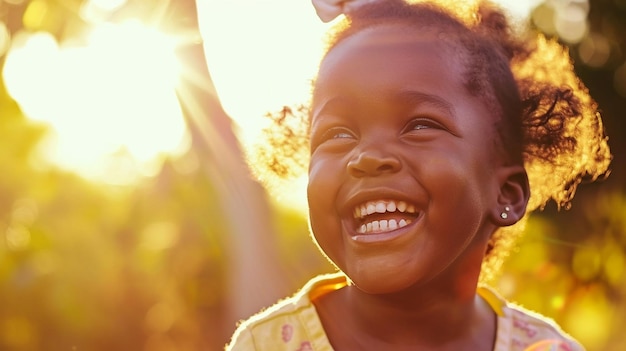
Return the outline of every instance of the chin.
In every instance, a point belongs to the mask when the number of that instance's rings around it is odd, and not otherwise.
[[[346,274],[354,286],[355,286],[361,291],[368,294],[377,295],[401,293],[401,292],[406,291],[420,284],[421,279],[410,279],[406,276],[406,272],[402,272],[396,271],[392,273],[388,272],[374,270],[373,272],[370,267],[370,271],[353,274],[346,273]]]
[[[371,295],[378,295],[380,296],[385,295],[398,294],[407,291],[411,285],[407,284],[389,284],[389,282],[373,281],[369,281],[359,284],[353,281],[354,286],[360,291],[366,294]]]

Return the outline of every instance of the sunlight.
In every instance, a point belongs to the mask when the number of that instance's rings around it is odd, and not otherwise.
[[[183,152],[190,143],[174,89],[180,73],[173,52],[174,43],[172,39],[137,20],[128,20],[121,23],[94,22],[93,30],[82,38],[71,38],[58,43],[51,34],[43,32],[22,32],[15,35],[7,55],[3,73],[7,90],[29,118],[51,125],[53,130],[44,150],[46,159],[91,178],[114,183],[128,183],[156,171],[160,154]],[[323,34],[332,24],[324,24],[317,18],[310,2],[278,0],[257,1],[247,0],[198,1],[201,26],[209,68],[223,107],[236,122],[241,142],[249,147],[256,139],[265,122],[263,116],[266,112],[279,110],[284,105],[307,103],[310,88],[323,48]],[[85,2],[82,12],[96,14],[118,8],[127,2],[123,0],[110,1],[92,0]],[[529,9],[535,1],[515,2],[515,13]],[[31,17],[46,11],[30,9]]]
[[[46,159],[91,178],[113,183],[129,183],[156,170],[155,161],[161,153],[178,153],[184,151],[188,143],[185,125],[174,89],[178,78],[178,68],[173,49],[175,44],[164,35],[138,21],[129,21],[119,24],[104,23],[96,26],[84,44],[59,43],[48,33],[22,33],[15,38],[7,57],[3,73],[8,92],[18,103],[26,115],[53,127],[53,133],[47,143]]]
[[[198,1],[199,18],[209,70],[224,109],[240,127],[239,135],[246,147],[252,147],[266,121],[263,117],[267,112],[280,110],[284,105],[291,106],[308,102],[310,89],[324,46],[324,34],[335,22],[324,24],[319,20],[310,1],[276,0],[257,1],[251,0],[214,0],[210,1]],[[287,184],[281,183],[276,186],[276,201],[290,207],[306,209],[306,179],[299,179]],[[499,0],[515,17],[526,16],[540,0],[515,1],[511,0]],[[291,190],[284,192],[286,186]]]
[[[283,105],[307,103],[310,90],[310,82],[314,77],[321,56],[324,43],[324,34],[334,22],[324,24],[318,18],[310,1],[274,0],[259,1],[249,0],[213,0],[211,1],[198,1],[198,6],[201,30],[204,41],[207,60],[214,83],[226,112],[242,126],[244,135],[254,136],[253,128],[261,125],[259,121],[266,112],[280,110]],[[498,0],[515,17],[527,16],[532,8],[538,4],[541,0]]]
[[[283,106],[306,102],[310,91],[310,81],[313,77],[322,51],[322,34],[330,25],[321,23],[317,17],[310,1],[274,0],[261,1],[243,0],[216,0],[212,1],[198,1],[198,6],[202,36],[204,40],[208,66],[222,103],[227,113],[241,126],[243,138],[247,140],[256,136],[263,123],[263,116],[266,112],[280,110]]]
[[[121,7],[125,4],[126,4],[127,0],[89,0],[84,3],[84,6],[91,7],[92,7],[101,11],[112,11],[117,9]]]

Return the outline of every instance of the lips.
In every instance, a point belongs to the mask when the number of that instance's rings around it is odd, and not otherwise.
[[[356,222],[355,227],[355,231],[359,234],[368,234],[389,232],[407,226],[419,216],[415,205],[402,201],[386,199],[382,200],[368,201],[355,207],[353,213],[354,218]]]

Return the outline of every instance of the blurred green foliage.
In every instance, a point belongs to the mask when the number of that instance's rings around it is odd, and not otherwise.
[[[133,188],[117,187],[92,184],[74,175],[54,168],[40,169],[33,167],[38,142],[45,129],[28,122],[6,95],[2,93],[0,128],[2,174],[0,178],[0,302],[0,350],[112,350],[169,349],[158,345],[177,344],[179,349],[206,349],[215,340],[223,338],[220,334],[221,284],[224,272],[221,237],[226,230],[208,179],[197,171],[182,173],[177,170],[177,164],[186,160],[170,160],[165,163],[159,176]]]
[[[203,162],[193,148],[183,157],[166,159],[158,175],[131,187],[96,184],[56,168],[41,166],[41,141],[48,129],[27,119],[0,85],[0,349],[14,351],[41,350],[219,350],[235,327],[226,322],[226,283],[229,272],[225,248],[229,227],[212,183],[196,164]],[[578,64],[577,69],[601,107],[615,157],[612,175],[603,183],[581,186],[570,211],[560,212],[553,206],[531,217],[524,238],[505,266],[498,288],[507,297],[529,308],[552,317],[592,350],[616,351],[625,349],[626,307],[626,131],[622,115],[626,100],[607,82],[624,61],[626,30],[619,26],[626,22],[624,1],[591,1],[590,29],[621,33],[612,41],[621,48],[621,55],[600,68]],[[331,269],[311,244],[305,217],[300,213],[274,206],[281,263],[289,268],[288,282],[294,290],[315,273]],[[51,2],[47,4],[58,10],[48,12],[52,32],[61,30],[61,17],[53,15],[63,9],[63,16],[73,15],[66,9],[77,1]],[[12,30],[18,30],[19,25],[14,18],[4,18]],[[12,2],[14,9],[25,9],[30,1]],[[0,1],[3,16],[9,3]],[[575,59],[577,46],[570,44]],[[606,25],[614,22],[618,18],[618,27]]]
[[[224,325],[226,275],[228,271],[224,249],[228,227],[211,183],[199,167],[193,167],[198,161],[193,150],[181,158],[166,160],[159,174],[134,187],[95,184],[59,169],[34,167],[38,143],[47,129],[27,120],[6,94],[2,94],[0,102],[0,142],[4,143],[0,156],[3,171],[0,177],[0,319],[0,350],[194,350],[221,349],[235,325]],[[276,218],[280,225],[280,249],[283,263],[293,266],[290,288],[295,289],[313,273],[329,267],[311,245],[305,220],[301,213],[277,209]]]

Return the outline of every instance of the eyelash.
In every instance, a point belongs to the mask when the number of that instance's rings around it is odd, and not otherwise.
[[[431,129],[446,129],[445,127],[429,118],[417,118],[412,120],[408,123],[404,129],[404,132],[408,132],[416,130]]]
[[[354,133],[353,133],[346,128],[342,127],[333,127],[326,131],[321,135],[320,141],[325,141],[333,139],[342,139],[346,138],[345,135],[348,139],[354,137]],[[337,137],[340,135],[344,135],[345,136],[339,137]]]
[[[348,129],[344,127],[332,127],[312,138],[313,143],[312,144],[312,148],[315,149],[326,142],[333,140],[347,139],[354,138],[354,134]],[[341,137],[338,135],[343,135]]]
[[[319,137],[315,138],[314,148],[316,148],[320,145],[330,140],[349,139],[355,139],[355,134],[347,128],[343,127],[332,127],[322,133]],[[445,130],[446,128],[439,123],[429,118],[420,117],[409,121],[403,129],[403,133],[407,133],[413,131],[428,129],[436,129]]]

